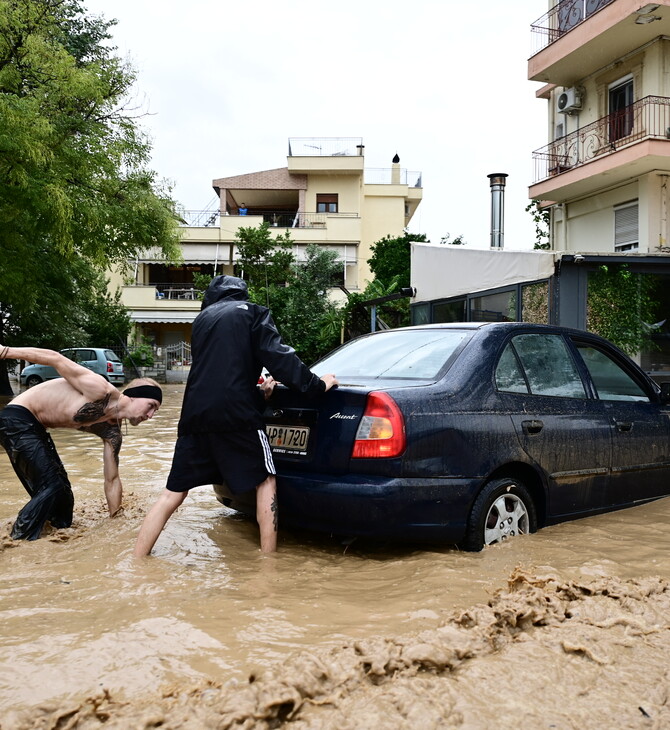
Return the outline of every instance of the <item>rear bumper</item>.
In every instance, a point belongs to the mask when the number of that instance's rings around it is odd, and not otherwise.
[[[471,504],[481,485],[481,479],[402,479],[361,475],[326,476],[302,473],[282,473],[278,478],[280,525],[338,535],[451,543],[460,542],[464,537]],[[255,514],[255,496],[253,492],[233,497],[224,487],[219,496],[225,496],[225,505],[251,515]]]

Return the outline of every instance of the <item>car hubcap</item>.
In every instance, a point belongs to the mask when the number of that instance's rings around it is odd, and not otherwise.
[[[488,545],[503,541],[516,535],[528,533],[528,512],[523,502],[515,495],[508,493],[497,498],[491,506],[486,519],[484,541]]]

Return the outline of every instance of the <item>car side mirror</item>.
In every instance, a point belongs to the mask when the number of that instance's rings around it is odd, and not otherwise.
[[[660,399],[662,405],[670,405],[670,382],[664,382],[660,384],[661,393],[660,391]]]

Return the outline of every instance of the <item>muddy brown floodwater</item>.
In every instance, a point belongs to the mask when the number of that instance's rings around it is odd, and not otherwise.
[[[118,518],[106,518],[102,488],[102,447],[95,437],[73,431],[52,432],[72,482],[76,500],[74,527],[46,534],[39,541],[14,543],[7,536],[14,517],[27,498],[3,451],[0,456],[0,720],[2,730],[88,728],[332,728],[337,730],[524,727],[529,728],[670,728],[670,499],[615,513],[563,524],[472,555],[447,547],[379,545],[282,531],[278,554],[260,555],[255,525],[219,505],[210,487],[195,489],[158,540],[153,557],[135,562],[130,553],[147,507],[163,487],[171,459],[183,386],[167,385],[164,405],[154,420],[129,430],[120,456],[126,508]]]

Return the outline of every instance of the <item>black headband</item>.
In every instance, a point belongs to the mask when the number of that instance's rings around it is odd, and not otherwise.
[[[136,386],[127,389],[123,391],[123,394],[132,398],[146,398],[155,400],[162,404],[162,391],[160,387],[147,384]]]

